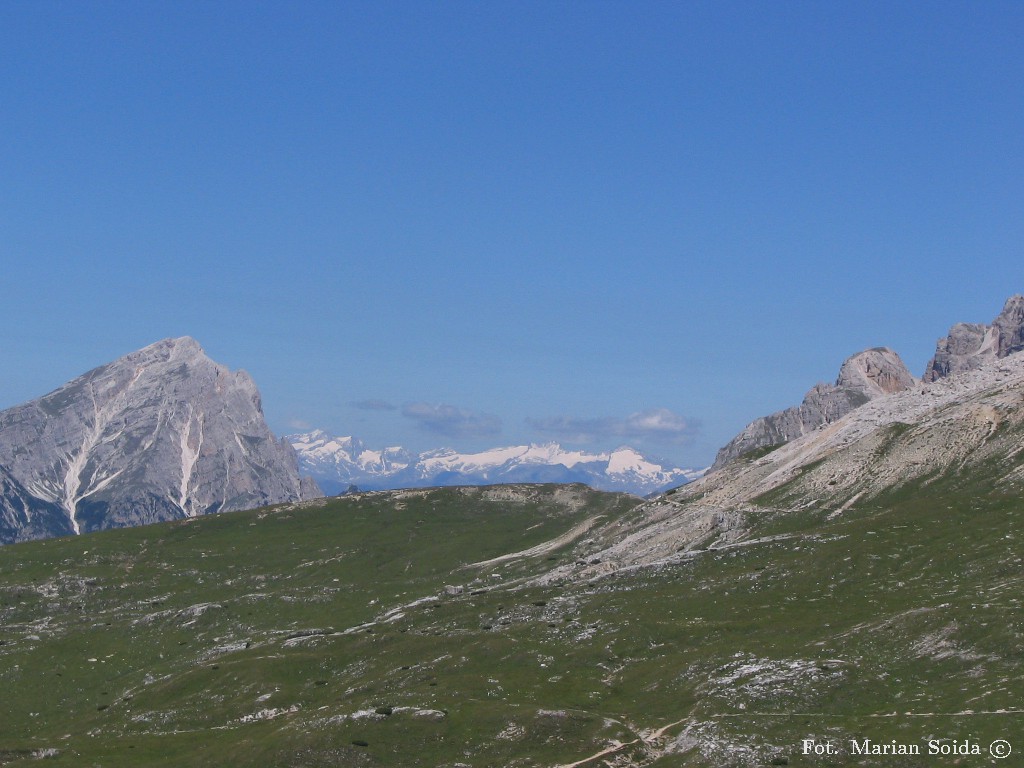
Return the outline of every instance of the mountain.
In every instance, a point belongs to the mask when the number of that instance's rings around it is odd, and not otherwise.
[[[299,477],[295,455],[287,442],[275,440],[264,420],[259,392],[250,376],[243,371],[233,372],[209,359],[195,340],[187,337],[164,340],[86,373],[45,396],[0,413],[0,489],[3,493],[0,543],[148,523],[319,496],[314,482]]]
[[[855,354],[844,362],[834,385],[818,384],[809,391],[800,405],[756,419],[719,451],[710,471],[715,471],[743,455],[779,446],[833,422],[873,399],[909,389],[919,383],[894,351],[884,346]],[[992,324],[956,323],[946,337],[937,342],[935,353],[920,381],[929,384],[949,375],[975,369],[1024,349],[1024,296],[1018,294],[1009,298]]]
[[[333,494],[354,484],[365,490],[379,490],[387,485],[387,479],[401,474],[415,464],[418,458],[404,448],[396,447],[373,450],[367,447],[363,441],[354,437],[334,437],[321,430],[314,430],[307,433],[289,435],[285,437],[296,452],[302,470],[315,477],[327,493]]]
[[[819,383],[806,394],[802,404],[755,420],[718,452],[711,470],[716,470],[743,454],[785,443],[834,421],[874,398],[904,390],[914,385],[916,381],[896,352],[886,347],[879,347],[861,352],[849,358],[843,363],[834,385]]]
[[[297,452],[301,469],[311,474],[328,493],[337,493],[353,485],[364,491],[414,487],[536,482],[583,483],[598,489],[645,495],[679,485],[700,476],[703,471],[672,467],[646,457],[634,449],[624,446],[608,453],[590,453],[565,449],[555,443],[502,447],[476,453],[460,453],[450,449],[439,449],[416,455],[400,447],[372,450],[355,437],[334,437],[318,429],[308,433],[291,435],[286,438]]]
[[[937,342],[935,355],[929,363],[923,378],[924,382],[931,382],[954,373],[969,370],[1024,349],[1024,295],[1013,295],[1005,304],[1003,309],[991,325],[963,323],[954,324],[947,337]]]

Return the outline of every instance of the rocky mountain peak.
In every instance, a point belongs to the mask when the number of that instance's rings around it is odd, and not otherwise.
[[[914,378],[897,353],[888,347],[877,347],[856,354],[846,360],[841,367],[835,386],[839,388],[846,387],[862,392],[872,397],[903,391],[914,384]]]
[[[929,363],[923,377],[924,382],[932,382],[944,377],[977,368],[988,363],[1024,349],[1024,296],[1017,294],[1007,300],[1002,310],[991,325],[971,323],[958,323],[952,326],[947,337],[938,340],[934,357]]]
[[[886,347],[877,347],[855,354],[844,361],[834,385],[819,383],[807,392],[801,404],[755,420],[718,452],[711,470],[716,470],[740,456],[752,451],[786,443],[823,425],[831,423],[872,399],[908,389],[916,381],[897,353]]]
[[[0,543],[28,536],[57,535],[131,525],[306,498],[319,492],[299,477],[294,449],[272,435],[263,418],[259,390],[245,371],[234,372],[210,359],[193,338],[164,339],[82,375],[45,396],[0,413],[0,466],[29,494],[48,505],[45,519],[29,527],[0,519]]]
[[[191,365],[201,362],[213,363],[207,356],[201,345],[194,338],[187,336],[163,339],[128,354],[107,365],[119,365],[129,363],[144,366],[157,365],[174,361]]]
[[[180,337],[163,339],[140,350],[137,354],[143,355],[149,352],[166,352],[170,354],[193,356],[201,356],[206,357],[205,352],[197,340],[189,336],[184,336]]]
[[[1024,350],[1024,295],[1017,294],[1009,298],[992,325],[999,330],[999,340],[998,357],[1002,358],[1019,351]]]
[[[818,384],[807,393],[801,405],[757,419],[719,451],[712,471],[751,451],[784,444],[834,421],[871,400],[909,390],[917,382],[896,353],[887,347],[876,347],[854,355],[844,362],[834,385]],[[950,375],[974,370],[1024,349],[1024,295],[1018,294],[1010,297],[992,324],[958,323],[952,326],[948,335],[937,342],[935,355],[928,365],[922,380],[928,384]]]

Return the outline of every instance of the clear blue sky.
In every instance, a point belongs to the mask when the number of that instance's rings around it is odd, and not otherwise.
[[[867,346],[892,345],[919,375],[939,338],[955,320],[990,322],[1009,294],[1024,291],[1024,4],[1013,2],[262,2],[11,2],[0,3],[0,320],[6,330],[0,378],[0,408],[43,394],[81,372],[166,336],[194,335],[214,359],[255,376],[272,429],[283,434],[304,423],[383,444],[464,449],[559,438],[595,449],[629,442],[686,465],[702,464],[751,418],[797,402],[815,381],[833,379],[843,358]]]

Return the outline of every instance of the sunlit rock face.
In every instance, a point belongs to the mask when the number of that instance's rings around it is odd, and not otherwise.
[[[1002,358],[1024,349],[1024,295],[1013,295],[1006,303],[1003,309],[991,325],[959,323],[951,327],[948,336],[937,342],[935,355],[928,365],[923,380],[929,382],[964,371],[975,369],[993,360]]]
[[[0,413],[0,466],[17,487],[7,499],[29,497],[42,506],[6,516],[0,539],[5,542],[141,524],[318,496],[316,485],[300,478],[293,449],[273,436],[265,422],[256,385],[245,371],[233,372],[209,359],[195,339],[166,339],[86,373],[45,396]]]
[[[880,347],[861,352],[845,360],[834,384],[818,384],[807,393],[801,405],[789,408],[755,420],[718,452],[711,470],[716,470],[740,456],[762,448],[787,443],[800,436],[837,420],[856,408],[875,398],[902,391],[914,385],[915,380],[897,353],[888,348]]]

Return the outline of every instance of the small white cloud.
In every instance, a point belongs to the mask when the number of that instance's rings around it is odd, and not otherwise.
[[[625,431],[632,434],[654,436],[659,435],[670,436],[687,436],[693,433],[695,427],[692,422],[684,417],[664,408],[659,408],[633,413],[626,419]]]

